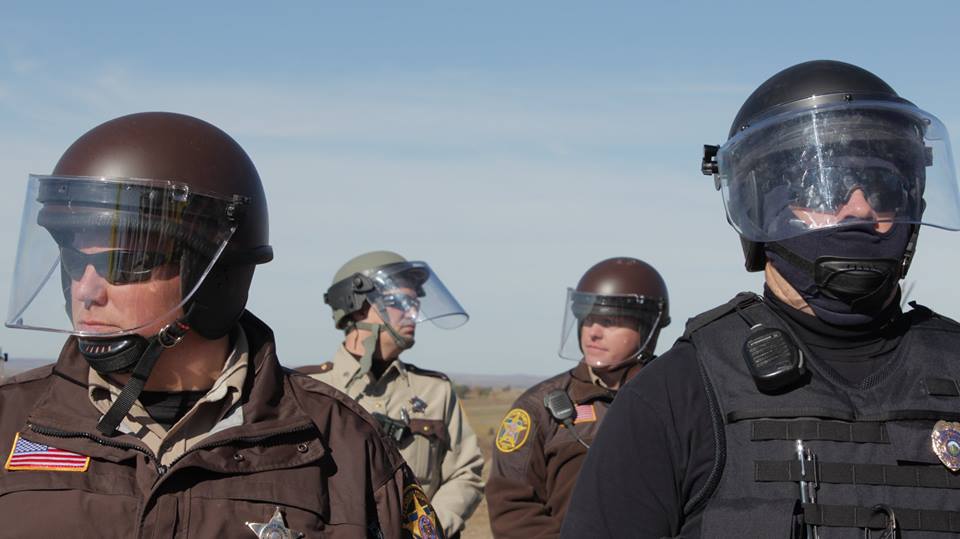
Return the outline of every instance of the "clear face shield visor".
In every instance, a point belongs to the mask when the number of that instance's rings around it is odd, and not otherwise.
[[[910,105],[885,102],[855,101],[787,112],[759,122],[728,140],[717,152],[719,181],[728,220],[741,236],[753,242],[775,242],[815,230],[857,224],[900,223],[923,224],[951,230],[960,230],[960,199],[947,130],[937,118]]]
[[[184,304],[192,297],[223,252],[236,227],[236,217],[243,203],[241,199],[194,192],[187,185],[164,181],[31,175],[28,183],[6,323],[7,327],[44,330],[88,337],[109,337],[135,333],[150,336],[183,314]]]
[[[613,366],[636,357],[647,348],[660,327],[664,309],[662,299],[635,295],[604,295],[582,292],[568,287],[559,354],[564,359],[587,362],[592,367]]]
[[[383,320],[399,331],[403,326],[413,326],[429,321],[438,327],[445,329],[454,329],[466,323],[470,317],[426,262],[413,261],[391,264],[378,268],[368,275],[375,288],[367,294],[367,299],[377,310]]]

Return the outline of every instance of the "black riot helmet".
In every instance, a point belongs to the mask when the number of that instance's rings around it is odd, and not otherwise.
[[[266,202],[259,176],[247,154],[231,137],[213,125],[189,116],[160,111],[122,116],[91,129],[68,148],[50,174],[29,176],[7,326],[57,331],[78,336],[78,348],[94,369],[102,373],[135,371],[118,402],[133,403],[161,351],[177,344],[189,330],[211,340],[229,334],[244,310],[255,265],[271,260]],[[123,298],[124,309],[96,314],[90,282]],[[127,409],[109,412],[100,425],[104,433],[112,432]],[[179,283],[179,290],[157,285],[161,282]]]
[[[895,272],[898,279],[905,275],[913,255],[920,223],[952,230],[960,230],[960,204],[947,130],[939,120],[899,96],[885,81],[860,67],[836,61],[811,61],[785,69],[764,82],[747,98],[732,124],[727,142],[720,146],[704,146],[702,173],[714,176],[716,188],[722,191],[728,220],[741,236],[747,271],[761,271],[765,264],[765,246],[814,231],[858,224],[856,219],[830,217],[858,189],[875,210],[872,220],[907,225],[910,239]],[[832,275],[835,268],[822,269]]]

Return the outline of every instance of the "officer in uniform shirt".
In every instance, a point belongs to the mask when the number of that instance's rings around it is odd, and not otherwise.
[[[419,368],[399,359],[400,354],[414,345],[417,324],[428,321],[450,330],[467,322],[467,314],[426,263],[407,260],[394,252],[376,251],[355,257],[338,270],[323,300],[332,308],[335,325],[345,333],[344,341],[330,361],[300,370],[343,391],[374,415],[397,446],[423,486],[448,536],[456,537],[482,498],[484,485],[481,476],[483,460],[476,438],[453,390],[453,385],[444,374]]]
[[[758,87],[742,106],[723,146],[706,146],[702,166],[722,195],[729,222],[741,236],[748,271],[765,271],[764,295],[748,293],[690,320],[677,344],[622,388],[587,458],[562,529],[562,537],[669,537],[946,538],[960,535],[960,421],[960,325],[912,302],[908,312],[901,310],[899,281],[907,274],[922,224],[960,230],[960,198],[947,130],[939,120],[898,95],[885,81],[858,66],[832,61],[812,61],[784,69]]]
[[[70,334],[56,364],[17,375],[0,386],[0,534],[4,537],[250,537],[290,539],[304,537],[442,537],[435,514],[402,458],[368,413],[333,388],[280,367],[271,328],[244,309],[255,266],[270,261],[267,206],[259,175],[243,149],[223,131],[196,118],[171,113],[141,113],[114,119],[87,132],[66,150],[51,174],[29,177],[7,326]]]
[[[502,421],[495,441],[494,458],[488,485],[488,504],[491,527],[496,538],[556,537],[584,458],[620,386],[635,375],[653,356],[659,331],[669,323],[668,294],[664,281],[656,270],[645,262],[633,258],[619,257],[600,261],[584,274],[575,289],[568,289],[560,352],[561,357],[578,361],[577,366],[534,386],[521,395]]]

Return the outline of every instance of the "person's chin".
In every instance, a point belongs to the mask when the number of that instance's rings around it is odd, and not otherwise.
[[[601,370],[607,368],[610,366],[609,362],[606,358],[598,357],[586,357],[586,363],[592,368]]]

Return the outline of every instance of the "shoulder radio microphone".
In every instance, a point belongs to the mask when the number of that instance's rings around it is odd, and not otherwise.
[[[575,416],[575,408],[572,401],[565,391],[557,389],[544,396],[543,402],[545,407],[553,418],[565,426],[572,434],[580,444],[589,449],[590,447],[579,435],[574,428],[573,420]]]

